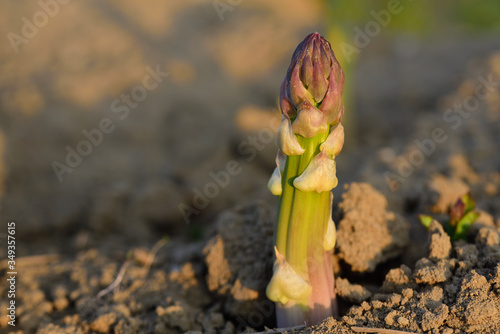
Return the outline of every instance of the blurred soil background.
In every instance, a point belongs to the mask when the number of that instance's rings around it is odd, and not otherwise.
[[[368,284],[370,294],[380,288],[388,271],[403,264],[411,267],[428,253],[424,245],[428,233],[416,219],[421,212],[443,217],[451,203],[470,189],[482,213],[481,222],[498,232],[500,211],[500,6],[497,1],[470,2],[386,1],[301,1],[157,0],[146,3],[129,0],[91,1],[4,1],[0,4],[0,154],[0,272],[5,282],[7,249],[5,239],[8,221],[16,222],[17,296],[17,330],[26,333],[136,333],[176,333],[191,330],[231,333],[273,326],[272,308],[263,295],[272,262],[272,230],[277,200],[266,190],[277,150],[273,137],[280,117],[276,98],[295,46],[310,32],[317,31],[329,39],[346,75],[345,106],[346,145],[337,162],[339,185],[335,190],[335,221],[346,227],[377,218],[382,227],[389,221],[400,222],[400,227],[386,229],[373,251],[376,256],[357,262],[347,255],[357,251],[345,243],[338,246],[337,272],[360,284]],[[0,286],[0,332],[14,330],[7,323],[7,286]],[[367,208],[358,220],[347,214],[357,206]],[[367,299],[346,297],[344,309]],[[114,291],[105,291],[123,269],[122,277]],[[356,181],[367,184],[346,186]]]

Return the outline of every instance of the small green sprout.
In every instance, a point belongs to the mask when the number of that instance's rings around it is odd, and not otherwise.
[[[445,230],[454,242],[455,241],[461,239],[465,239],[468,230],[480,215],[476,210],[476,203],[469,192],[458,199],[456,203],[449,209],[449,218],[445,226]],[[431,216],[425,215],[419,215],[420,222],[428,229],[433,219]]]
[[[342,151],[344,140],[344,129],[341,123],[344,110],[341,99],[344,83],[344,74],[328,42],[316,32],[307,36],[294,52],[292,60],[280,90],[280,108],[283,114],[277,137],[279,149],[276,160],[277,166],[268,184],[270,190],[274,195],[281,196],[275,232],[275,261],[272,278],[267,287],[267,297],[276,303],[276,308],[278,327],[285,327],[317,323],[337,312],[331,254],[335,245],[336,235],[331,209],[333,197],[331,190],[337,186],[336,167],[335,157]]]

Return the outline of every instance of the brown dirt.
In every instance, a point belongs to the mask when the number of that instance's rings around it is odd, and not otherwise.
[[[246,317],[256,309],[256,305],[266,304],[265,289],[272,273],[273,257],[273,235],[275,215],[274,210],[264,203],[258,202],[254,204],[236,208],[221,215],[216,224],[217,235],[210,240],[204,250],[206,264],[208,269],[208,273],[206,278],[208,289],[216,294],[223,302],[225,312],[233,316]],[[269,311],[268,318],[273,314],[273,304],[267,301]]]
[[[220,304],[214,304],[202,280],[203,267],[188,261],[178,265],[169,259],[168,253],[172,247],[167,247],[158,255],[152,270],[146,271],[144,265],[144,249],[133,249],[131,258],[127,260],[124,254],[117,253],[109,258],[96,249],[81,252],[75,260],[44,264],[32,264],[28,267],[21,267],[17,288],[20,292],[18,314],[21,319],[22,328],[27,332],[33,332],[36,328],[38,333],[79,333],[96,332],[100,333],[175,332],[197,329],[209,333],[214,333],[231,329],[231,324],[227,324],[222,313]],[[123,277],[117,289],[101,296],[98,295],[116,279],[119,270],[126,265]],[[5,316],[6,304],[2,302],[2,327],[6,327]],[[196,253],[201,253],[201,247]]]
[[[458,197],[464,195],[470,191],[469,187],[459,178],[453,178],[449,179],[442,175],[435,175],[429,184],[430,189],[437,195],[437,199],[431,209],[435,213],[446,213],[451,205],[455,203]]]
[[[489,227],[480,227],[475,236],[472,232],[470,236],[476,243],[454,242],[452,250],[449,238],[438,223],[433,223],[429,234],[427,250],[428,255],[417,262],[413,271],[405,266],[399,269],[392,269],[386,277],[380,293],[373,296],[372,300],[351,308],[348,313],[339,320],[329,319],[321,324],[302,333],[355,333],[350,328],[354,326],[361,327],[394,329],[416,333],[498,333],[500,329],[500,254],[499,231]]]
[[[362,272],[373,272],[378,264],[390,258],[398,256],[409,242],[409,224],[400,216],[387,210],[387,201],[385,197],[368,184],[354,184],[345,187],[346,191],[342,196],[342,202],[338,205],[344,215],[338,225],[337,243],[339,257],[349,264],[353,271]]]
[[[336,277],[335,282],[335,291],[337,295],[343,299],[352,303],[360,304],[362,302],[369,299],[373,295],[368,289],[363,286],[359,284],[354,284],[350,283],[346,278]]]

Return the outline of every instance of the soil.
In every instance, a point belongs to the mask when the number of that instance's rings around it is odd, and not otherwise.
[[[16,52],[6,37],[0,45],[0,218],[0,280],[9,279],[4,238],[8,221],[16,221],[16,328],[8,325],[8,284],[0,285],[0,333],[253,333],[275,327],[274,305],[265,297],[265,288],[272,271],[273,235],[277,201],[265,187],[275,165],[276,97],[294,47],[309,31],[327,31],[322,24],[325,12],[320,1],[245,1],[220,17],[211,2],[160,0],[156,6],[143,6],[132,0],[101,2],[73,2],[60,6],[57,14]],[[354,67],[346,66],[346,91],[352,92],[345,113],[346,143],[337,160],[338,187],[334,191],[333,217],[337,227],[337,243],[332,260],[341,315],[295,333],[354,333],[357,327],[444,334],[500,333],[500,42],[496,36],[456,34],[423,39],[382,33],[361,51]],[[452,241],[436,221],[426,230],[418,221],[418,214],[428,214],[445,223],[448,207],[470,190],[481,214],[464,241]],[[111,119],[116,128],[59,179],[53,169],[54,161],[65,163],[69,148],[74,150],[103,119]],[[22,17],[32,18],[41,8],[37,2],[6,2],[0,5],[0,35],[22,31]],[[169,73],[137,106],[116,114],[112,107],[114,100],[142,85],[149,68]],[[455,104],[469,106],[452,113]]]
[[[461,241],[451,244],[448,236],[439,223],[435,222],[431,225],[427,248],[428,256],[420,259],[412,270],[403,264],[400,268],[392,269],[387,275],[379,292],[372,297],[370,301],[362,301],[359,306],[353,306],[344,317],[338,320],[332,318],[313,328],[303,331],[303,333],[355,333],[351,327],[395,329],[415,333],[498,333],[500,329],[500,235],[497,228],[490,226],[477,226],[470,236],[474,242],[469,243]]]
[[[382,194],[374,189],[368,184],[354,184],[344,186],[345,191],[342,197],[342,202],[338,205],[344,216],[338,224],[337,241],[338,256],[351,267],[351,271],[364,272],[373,272],[378,264],[392,257],[398,256],[409,243],[409,224],[400,216],[387,211],[387,200]]]

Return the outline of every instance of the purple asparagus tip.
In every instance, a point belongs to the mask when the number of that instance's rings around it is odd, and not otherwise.
[[[317,124],[317,129],[323,129],[329,125],[336,125],[340,120],[342,107],[341,96],[344,84],[344,74],[336,58],[329,42],[317,32],[308,35],[299,45],[294,53],[285,78],[282,84],[280,92],[280,106],[283,114],[285,114],[293,121],[300,123],[304,122]],[[321,113],[323,126],[319,125],[318,115],[307,108],[307,113],[314,116],[314,120],[309,120],[307,114],[302,117],[297,117],[304,105],[311,106]],[[294,124],[294,129],[301,129],[306,125]],[[309,137],[318,133],[309,131],[305,137]]]

